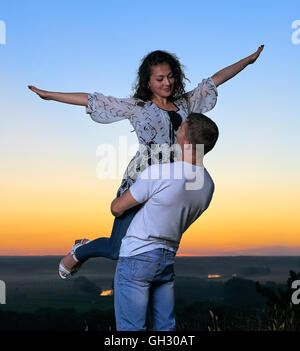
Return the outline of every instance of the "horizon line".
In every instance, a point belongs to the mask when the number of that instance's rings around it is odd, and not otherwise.
[[[175,256],[177,257],[296,257],[300,257],[300,253],[298,254],[282,254],[276,253],[278,254],[224,254],[216,255],[218,254],[206,255],[186,254],[181,254]],[[18,254],[20,255],[12,254],[0,254],[0,257],[62,257],[65,255],[53,254],[39,254],[41,255],[35,254]],[[93,257],[96,258],[105,258],[107,257],[103,257],[99,256],[100,257]]]

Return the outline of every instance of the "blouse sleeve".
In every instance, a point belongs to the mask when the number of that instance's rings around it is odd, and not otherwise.
[[[86,108],[86,113],[90,115],[93,120],[97,122],[106,124],[111,123],[125,119],[129,119],[134,116],[135,112],[136,104],[136,99],[130,98],[117,98],[109,96],[105,96],[102,94],[96,92],[92,94],[88,94],[88,105]]]
[[[213,109],[216,104],[218,94],[217,89],[211,77],[206,79],[203,79],[201,83],[199,83],[197,87],[191,91],[187,93],[189,110],[189,113],[193,112],[200,113],[204,113]]]

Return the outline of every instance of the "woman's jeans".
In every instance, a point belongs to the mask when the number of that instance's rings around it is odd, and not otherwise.
[[[122,239],[126,234],[128,228],[133,218],[139,209],[140,209],[141,205],[138,205],[126,211],[125,211],[123,215],[115,218],[111,235],[109,238],[103,237],[96,239],[92,241],[87,244],[83,245],[76,249],[75,255],[78,261],[83,262],[92,257],[105,257],[114,260],[118,259]]]
[[[148,329],[156,331],[171,331],[176,330],[175,324],[174,303],[174,261],[176,253],[162,248],[161,248],[130,257],[120,257],[116,269],[114,281],[114,302],[117,331],[144,331],[148,328],[146,326],[147,312],[150,324]]]

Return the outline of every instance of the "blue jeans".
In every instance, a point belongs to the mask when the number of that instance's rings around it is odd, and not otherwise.
[[[149,329],[157,331],[171,331],[176,330],[174,308],[174,261],[176,253],[162,248],[129,257],[120,257],[116,269],[114,283],[114,303],[117,331],[143,331],[147,330],[146,324],[147,316],[147,311],[150,324]]]
[[[92,257],[105,257],[113,260],[117,260],[119,256],[119,252],[122,240],[125,235],[130,224],[135,215],[142,205],[138,205],[126,211],[125,211],[123,215],[115,218],[111,235],[109,238],[103,237],[96,239],[76,249],[75,256],[81,263]]]

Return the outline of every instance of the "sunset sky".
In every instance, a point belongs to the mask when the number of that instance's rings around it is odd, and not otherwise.
[[[237,1],[131,1],[53,1],[49,2],[14,0],[1,4],[0,19],[5,25],[6,42],[0,45],[0,130],[1,180],[0,255],[59,255],[67,252],[75,239],[85,237],[92,239],[110,234],[114,218],[110,212],[110,205],[120,184],[121,178],[101,180],[96,173],[99,157],[95,154],[100,144],[111,144],[117,148],[120,136],[128,136],[128,147],[136,145],[137,139],[128,120],[106,125],[93,122],[83,107],[42,100],[28,89],[26,85],[33,85],[46,90],[70,92],[99,92],[117,97],[130,97],[141,60],[148,52],[159,49],[175,53],[183,64],[188,79],[186,90],[194,88],[197,84],[217,71],[251,54],[263,43],[265,48],[257,62],[218,88],[218,101],[215,108],[206,114],[219,125],[220,137],[214,150],[205,157],[205,165],[215,182],[215,193],[210,207],[185,233],[178,253],[183,255],[291,254],[300,255],[300,185],[299,129],[300,81],[300,45],[291,39],[297,28],[292,28],[293,21],[300,20],[300,1],[250,1],[240,6]],[[119,172],[124,173],[127,162],[122,159],[117,165],[123,165]]]

